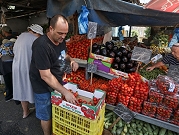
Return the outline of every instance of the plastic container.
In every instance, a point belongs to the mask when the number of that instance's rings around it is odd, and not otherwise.
[[[157,107],[156,118],[157,118],[164,121],[168,121],[170,118],[172,113],[172,109],[170,108],[165,107],[165,106],[160,105]]]
[[[157,108],[156,103],[152,103],[150,102],[144,101],[142,113],[146,115],[151,117],[155,117],[156,112]]]
[[[162,103],[163,105],[169,108],[176,109],[178,106],[178,97],[176,96],[165,96]]]
[[[171,78],[167,76],[159,75],[157,78],[156,84],[158,89],[159,89],[162,94],[168,95],[172,96],[177,94],[178,90],[178,87],[172,79],[173,78]]]
[[[162,103],[164,95],[156,91],[150,90],[149,95],[149,102],[160,104]]]
[[[92,120],[85,117],[77,114],[61,107],[56,105],[52,104],[52,129],[53,135],[102,135],[103,128],[104,122],[105,106],[104,104],[102,108],[99,113],[99,114],[95,120]]]

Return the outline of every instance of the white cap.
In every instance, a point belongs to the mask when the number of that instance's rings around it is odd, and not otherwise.
[[[15,38],[11,38],[10,40],[11,42],[15,42],[17,40]]]
[[[172,46],[179,46],[179,43],[176,43]]]
[[[31,26],[30,26],[26,29],[31,29],[32,31],[41,35],[43,35],[43,29],[40,25],[36,24],[31,24]]]

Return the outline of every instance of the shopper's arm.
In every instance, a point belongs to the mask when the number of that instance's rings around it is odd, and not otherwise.
[[[158,62],[150,67],[146,68],[147,71],[151,71],[155,68],[157,68],[161,66],[166,65],[161,61],[159,62]]]
[[[71,62],[70,66],[71,65],[73,71],[76,71],[79,67],[78,63],[73,60],[73,58],[71,58],[67,53],[66,58],[66,59],[70,61]]]
[[[50,69],[46,69],[48,70],[39,70],[42,81],[43,80],[52,88],[56,90],[64,95],[66,100],[69,102],[74,104],[78,102],[77,101],[73,94],[70,92],[64,87],[60,84],[56,78],[50,71]]]

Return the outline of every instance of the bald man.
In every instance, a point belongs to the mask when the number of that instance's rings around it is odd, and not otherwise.
[[[66,44],[64,40],[68,32],[68,24],[67,20],[64,16],[60,15],[55,15],[55,16],[51,18],[50,23],[49,31],[47,34],[40,37],[34,41],[32,48],[32,58],[30,68],[30,78],[32,86],[34,93],[35,104],[36,110],[36,117],[41,120],[41,124],[44,134],[45,135],[51,135],[51,118],[52,114],[51,109],[51,91],[56,90],[63,94],[68,102],[75,104],[77,101],[73,94],[66,89],[66,88],[62,86],[62,77],[64,73],[60,69],[60,65],[59,61],[61,60],[68,59],[71,63],[72,70],[75,71],[78,69],[78,64],[66,53],[67,51]]]

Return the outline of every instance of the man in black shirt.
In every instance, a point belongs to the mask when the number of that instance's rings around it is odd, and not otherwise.
[[[32,58],[30,68],[30,78],[32,86],[34,93],[35,104],[36,110],[36,117],[40,119],[41,120],[41,124],[44,134],[45,135],[51,135],[51,101],[51,93],[49,93],[53,90],[56,90],[63,94],[68,102],[75,104],[77,101],[73,94],[66,89],[66,88],[62,86],[62,77],[64,73],[61,69],[61,65],[60,61],[63,61],[67,59],[71,62],[71,66],[73,71],[75,71],[78,69],[78,65],[70,56],[66,54],[67,48],[66,50],[66,45],[64,40],[66,35],[68,32],[68,23],[65,17],[64,17],[60,15],[56,15],[50,20],[50,24],[49,31],[47,34],[42,36],[35,40],[32,46]]]

